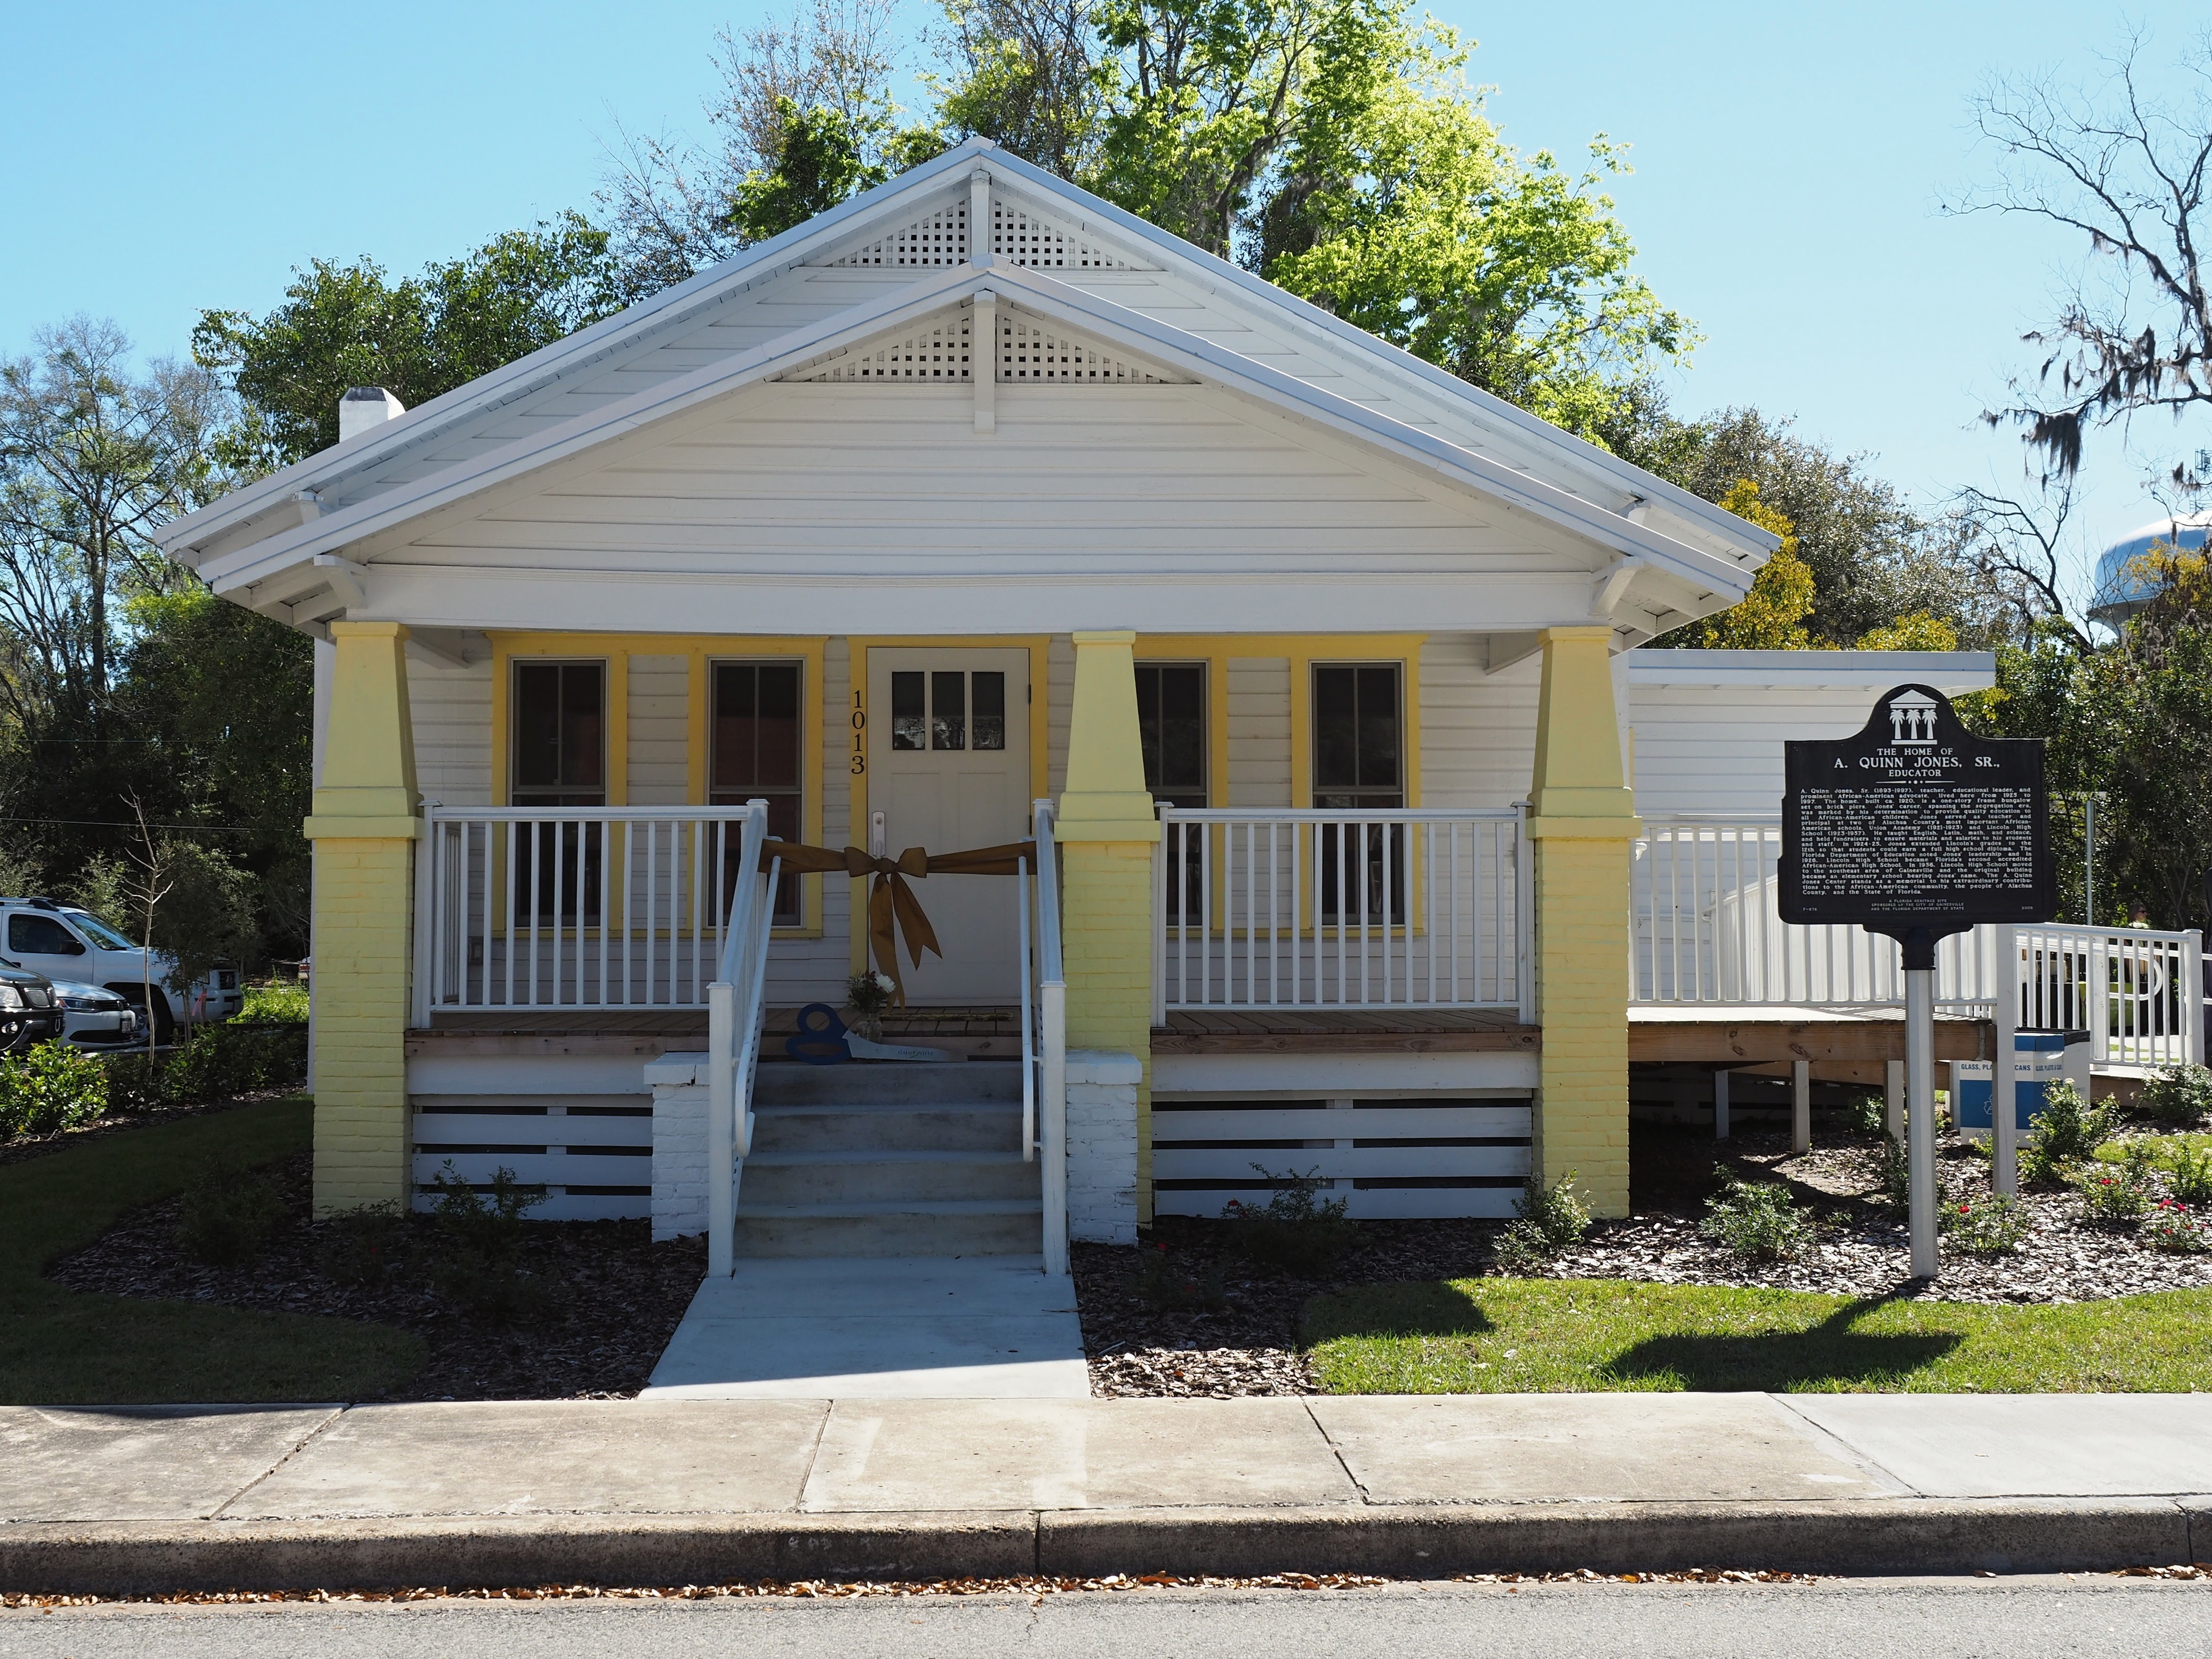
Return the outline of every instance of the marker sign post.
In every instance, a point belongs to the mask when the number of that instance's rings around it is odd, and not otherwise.
[[[1902,684],[1882,696],[1860,733],[1838,741],[1787,741],[1778,910],[1784,922],[1805,925],[1855,924],[1899,941],[1906,981],[1907,1113],[1912,1273],[1932,1279],[1937,1271],[1935,1182],[1933,1016],[1935,951],[1941,939],[1984,924],[1999,925],[1997,1006],[2000,1066],[2008,1062],[2018,1006],[2010,927],[2049,921],[2057,911],[2057,878],[2050,847],[2042,739],[1982,739],[1967,732],[1942,694],[1922,684]],[[2011,1174],[2014,1113],[1995,1111],[2000,1176]]]

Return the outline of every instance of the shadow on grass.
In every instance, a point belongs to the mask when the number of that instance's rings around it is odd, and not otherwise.
[[[1657,1379],[1678,1379],[1681,1388],[1694,1391],[1785,1391],[1834,1383],[1868,1385],[1897,1382],[1945,1358],[1966,1339],[1957,1333],[1872,1333],[1853,1329],[1857,1322],[1893,1298],[1871,1297],[1854,1300],[1808,1329],[1652,1336],[1624,1351],[1601,1369],[1607,1379],[1634,1386]]]
[[[1341,1337],[1463,1339],[1493,1334],[1498,1328],[1481,1306],[1451,1281],[1403,1281],[1315,1297],[1307,1305],[1301,1321],[1301,1338],[1310,1345]]]

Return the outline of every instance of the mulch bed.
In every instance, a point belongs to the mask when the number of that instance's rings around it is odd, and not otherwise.
[[[1627,1220],[1595,1223],[1580,1246],[1534,1272],[1545,1276],[1741,1286],[2004,1305],[2075,1302],[2212,1285],[2212,1256],[2166,1255],[2124,1234],[2087,1226],[2073,1192],[2023,1194],[2033,1229],[2019,1252],[1984,1259],[1946,1248],[1942,1277],[1932,1284],[1911,1279],[1905,1220],[1877,1201],[1873,1149],[1859,1145],[1826,1146],[1793,1158],[1785,1134],[1741,1135],[1723,1146],[1689,1132],[1649,1131],[1637,1125],[1637,1215]],[[1101,1397],[1288,1395],[1318,1392],[1297,1337],[1304,1305],[1318,1293],[1404,1281],[1473,1277],[1495,1272],[1491,1247],[1503,1223],[1468,1221],[1364,1222],[1361,1247],[1323,1280],[1302,1279],[1231,1255],[1222,1223],[1164,1217],[1138,1247],[1074,1246],[1073,1266],[1093,1394]],[[1753,1179],[1784,1182],[1819,1219],[1818,1242],[1802,1262],[1746,1263],[1696,1231],[1719,1162]],[[1218,1273],[1224,1306],[1163,1308],[1136,1288],[1145,1252],[1164,1255],[1158,1275],[1198,1287]],[[1988,1164],[1961,1142],[1942,1147],[1938,1175],[1951,1203],[1990,1192]]]
[[[358,1320],[418,1333],[429,1352],[424,1368],[382,1398],[402,1400],[601,1399],[627,1397],[641,1389],[704,1273],[703,1240],[652,1243],[647,1220],[532,1223],[524,1228],[520,1268],[550,1290],[547,1313],[508,1327],[495,1326],[441,1297],[429,1273],[443,1244],[440,1222],[429,1216],[409,1217],[404,1258],[380,1285],[342,1284],[323,1270],[322,1258],[341,1245],[337,1224],[311,1218],[312,1155],[304,1152],[268,1168],[285,1194],[288,1214],[269,1243],[243,1265],[214,1268],[186,1257],[177,1241],[181,1198],[131,1212],[93,1244],[49,1268],[48,1277],[75,1290],[130,1297],[202,1302]]]

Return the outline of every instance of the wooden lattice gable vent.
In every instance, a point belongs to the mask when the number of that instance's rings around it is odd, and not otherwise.
[[[787,380],[818,383],[860,381],[946,384],[971,382],[973,307],[964,307],[935,323],[914,328],[910,333],[891,343],[855,348],[826,362],[777,377]]]
[[[872,267],[915,270],[943,269],[964,264],[969,258],[969,204],[964,198],[926,214],[871,241],[823,262],[831,267]]]
[[[998,320],[997,380],[1001,384],[1086,383],[1152,384],[1189,384],[1190,377],[1139,362],[1068,331],[1061,325],[1002,307]]]
[[[1100,242],[1086,231],[1067,228],[994,194],[991,204],[990,251],[994,257],[1019,266],[1044,270],[1132,270],[1150,268]]]

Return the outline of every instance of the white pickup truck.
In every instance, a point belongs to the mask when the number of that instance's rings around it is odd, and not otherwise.
[[[143,1010],[149,969],[147,951],[117,927],[82,909],[40,897],[0,897],[0,957],[59,982],[74,981],[107,989]],[[244,996],[236,969],[218,969],[182,994],[165,985],[162,977],[174,968],[173,959],[157,951],[152,953],[150,973],[154,995],[150,1015],[158,1042],[169,1042],[178,1024],[229,1018],[240,1012]]]

